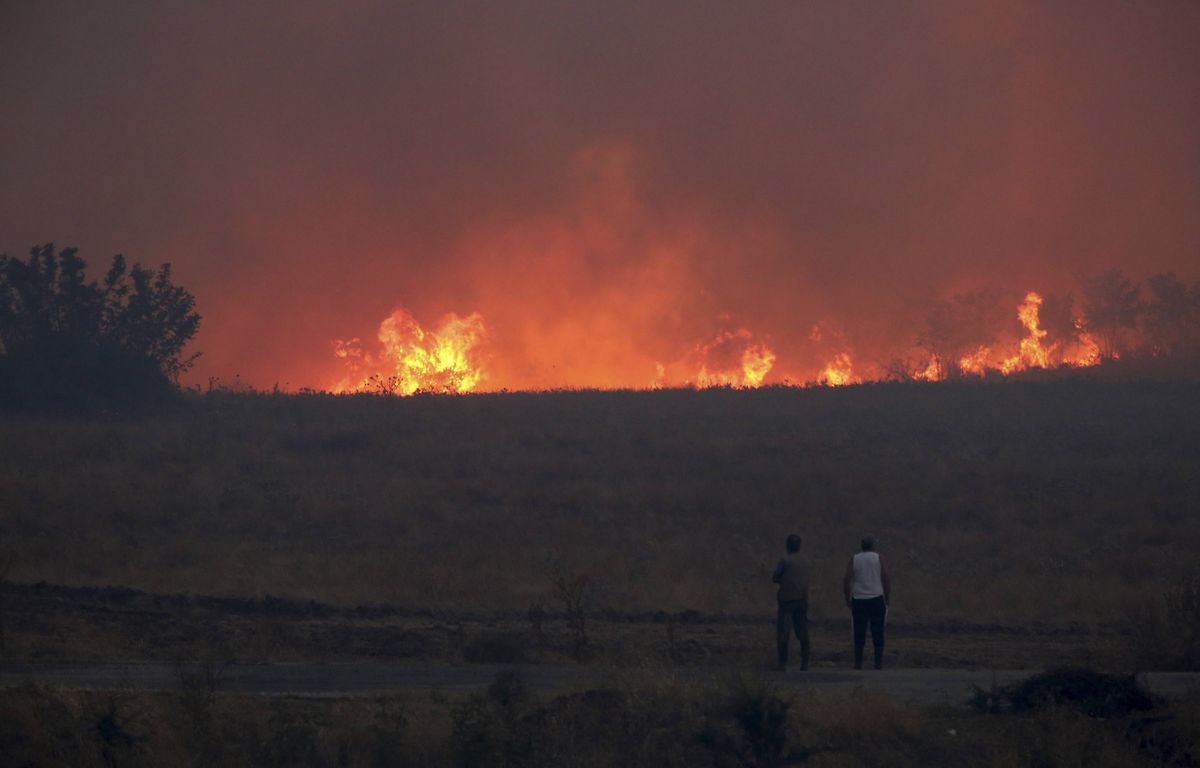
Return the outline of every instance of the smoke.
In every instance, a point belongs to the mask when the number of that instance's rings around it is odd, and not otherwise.
[[[728,335],[774,350],[768,381],[811,379],[840,354],[877,367],[911,351],[936,302],[990,291],[1014,309],[1029,289],[1062,296],[1078,287],[1080,276],[1120,267],[1138,279],[1171,269],[1189,284],[1200,276],[1200,88],[1200,7],[1193,3],[768,3],[754,6],[684,3],[298,3],[6,4],[1,12],[0,248],[14,254],[46,239],[73,246],[99,264],[118,251],[146,263],[170,261],[204,314],[196,379],[239,375],[254,385],[326,386],[343,376],[333,340],[372,337],[382,320],[401,307],[422,323],[479,312],[488,328],[489,386],[639,386],[694,377],[697,351]]]

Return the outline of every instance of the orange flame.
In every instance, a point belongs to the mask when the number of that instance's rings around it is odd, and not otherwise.
[[[722,331],[710,342],[698,346],[695,353],[700,362],[700,367],[696,377],[696,386],[703,388],[721,386],[746,387],[759,387],[774,365],[776,358],[774,351],[764,343],[752,343],[753,335],[746,327],[733,331]],[[735,354],[738,346],[743,346],[740,355]],[[729,360],[731,353],[736,356],[734,360]]]
[[[862,383],[861,378],[854,376],[852,361],[849,354],[843,352],[838,354],[830,361],[816,379],[818,384],[828,386],[842,386]]]
[[[1087,332],[1081,332],[1073,354],[1064,356],[1064,362],[1068,365],[1074,367],[1088,367],[1098,365],[1100,361],[1100,348],[1097,342]],[[1076,329],[1082,329],[1082,322],[1076,321]]]
[[[931,354],[928,364],[923,370],[915,372],[912,377],[915,381],[940,381],[943,377],[942,368],[936,356]]]
[[[488,335],[482,318],[477,312],[462,318],[453,313],[445,316],[436,330],[425,330],[405,309],[397,309],[379,326],[378,339],[383,349],[375,356],[361,349],[359,338],[335,341],[335,356],[345,361],[349,370],[347,377],[330,388],[335,393],[374,392],[403,395],[425,392],[463,393],[475,390],[486,375],[479,357],[478,347]]]
[[[481,349],[489,334],[479,312],[462,317],[452,313],[445,316],[435,328],[424,329],[408,311],[398,308],[379,325],[377,336],[380,347],[375,351],[365,350],[359,338],[334,341],[334,354],[345,367],[345,377],[329,388],[334,393],[370,392],[403,395],[425,392],[465,393],[478,390],[489,378]],[[904,374],[918,381],[939,381],[954,373],[982,376],[991,370],[1007,375],[1020,371],[1058,366],[1085,367],[1100,364],[1100,348],[1077,319],[1074,332],[1066,338],[1053,338],[1041,325],[1039,313],[1045,299],[1031,290],[1016,310],[1026,334],[1008,345],[984,345],[952,362],[932,354],[923,369],[908,368]],[[696,344],[691,353],[670,362],[654,362],[653,380],[646,374],[643,387],[685,386],[754,388],[762,386],[777,364],[776,352],[744,326],[732,330],[722,330],[705,343]],[[883,374],[869,363],[856,374],[851,350],[834,353],[810,384],[834,387],[858,384]],[[820,344],[829,339],[846,350],[843,337],[831,324],[815,324],[808,338]]]
[[[991,348],[987,346],[980,346],[976,351],[968,355],[962,357],[959,361],[959,368],[964,375],[971,375],[984,376],[988,367],[988,359],[991,352]]]
[[[1016,355],[1001,362],[1000,369],[1005,374],[1018,370],[1027,370],[1033,368],[1047,368],[1049,363],[1048,351],[1041,345],[1048,332],[1039,327],[1039,309],[1043,302],[1043,297],[1037,293],[1030,291],[1018,309],[1018,317],[1028,331],[1028,335],[1020,341],[1019,351]]]

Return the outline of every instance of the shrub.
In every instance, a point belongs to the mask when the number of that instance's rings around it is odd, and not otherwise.
[[[1132,615],[1133,652],[1136,663],[1143,668],[1166,670],[1200,670],[1200,577],[1190,576],[1182,579],[1162,594],[1160,599],[1143,602],[1136,607]]]
[[[1132,711],[1151,709],[1154,704],[1153,699],[1133,678],[1110,675],[1085,668],[1068,668],[1052,670],[1035,675],[1008,688],[1006,694],[1013,710],[1017,712],[1036,710],[1048,706],[1067,706],[1092,717],[1113,717],[1125,715]]]

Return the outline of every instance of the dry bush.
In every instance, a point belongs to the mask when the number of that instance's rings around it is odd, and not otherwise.
[[[883,695],[866,690],[859,690],[848,696],[807,696],[796,703],[799,750],[810,757],[811,764],[817,766],[849,766],[866,765],[913,766],[939,764],[945,756],[941,747],[926,738],[924,717],[918,709],[902,705]]]
[[[1131,613],[1132,649],[1135,664],[1141,669],[1194,671],[1200,669],[1200,576],[1190,575],[1178,580],[1157,599],[1142,600],[1135,605]]]
[[[1155,764],[1149,756],[1139,751],[1136,744],[1130,742],[1119,729],[1110,727],[1071,708],[1049,708],[1038,713],[1037,717],[1016,719],[1003,730],[1002,742],[984,764],[1000,765],[1041,766],[1048,768],[1133,768]]]
[[[15,555],[11,553],[4,554],[0,552],[0,658],[4,657],[7,651],[6,636],[5,587],[15,559]]]

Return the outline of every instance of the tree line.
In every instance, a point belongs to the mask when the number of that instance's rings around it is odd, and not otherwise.
[[[87,264],[72,247],[59,250],[51,243],[33,247],[27,260],[0,254],[0,407],[21,408],[59,407],[96,408],[129,406],[166,397],[199,356],[183,352],[201,323],[193,295],[173,282],[170,263],[151,270],[116,254],[101,281],[87,279]],[[1061,348],[1080,342],[1085,333],[1098,345],[1101,359],[1140,354],[1177,357],[1200,357],[1200,283],[1189,285],[1172,273],[1157,274],[1140,284],[1116,268],[1080,278],[1080,298],[1071,293],[1045,295],[1037,315],[1046,345]],[[949,376],[959,375],[957,360],[1013,331],[1024,334],[1011,305],[991,290],[940,299],[932,304],[918,342]]]
[[[1044,295],[1038,314],[1040,329],[1046,332],[1044,342],[1046,346],[1079,344],[1085,333],[1097,344],[1102,361],[1129,356],[1200,357],[1200,283],[1188,284],[1171,272],[1156,274],[1142,283],[1133,280],[1117,268],[1079,278],[1079,299],[1072,293]],[[1004,302],[995,291],[979,291],[936,301],[929,311],[917,343],[934,357],[949,376],[958,374],[957,361],[977,349],[994,344],[1002,336],[1014,331],[1021,337],[1027,332],[1014,315],[1011,302]]]

